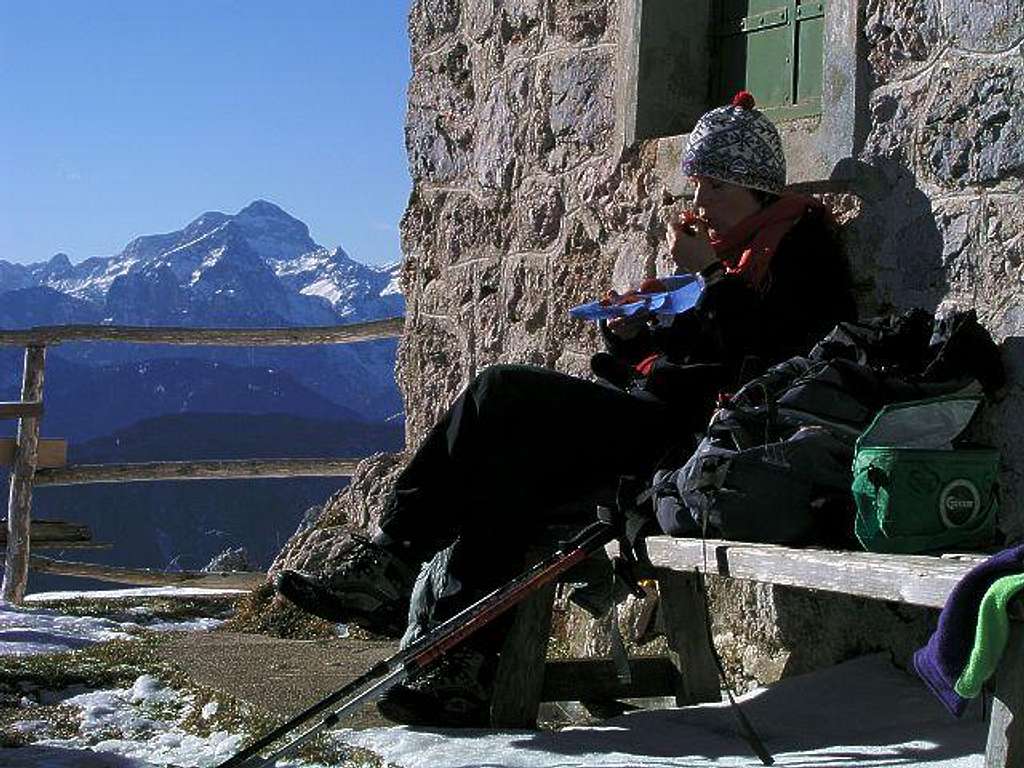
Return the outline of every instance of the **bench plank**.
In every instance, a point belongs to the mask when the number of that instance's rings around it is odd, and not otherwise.
[[[967,555],[950,558],[932,556],[890,555],[862,552],[790,548],[774,545],[712,540],[706,540],[707,572],[721,576],[845,594],[935,608],[942,608],[949,593],[964,574],[986,557]],[[655,568],[679,571],[704,570],[705,548],[700,540],[658,536],[646,539],[651,561]],[[611,544],[608,551],[617,551],[617,545]]]
[[[545,670],[541,701],[611,701],[619,699],[664,696],[675,696],[678,688],[678,672],[670,660],[663,657],[634,657],[629,660],[631,676],[629,683],[617,679],[615,661],[603,659],[548,660]]]

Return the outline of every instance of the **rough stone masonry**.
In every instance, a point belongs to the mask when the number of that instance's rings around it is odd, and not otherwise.
[[[679,194],[665,168],[672,138],[621,146],[615,126],[622,20],[641,0],[415,0],[409,15],[413,67],[405,132],[413,190],[401,224],[407,318],[396,370],[407,412],[407,444],[411,449],[474,373],[495,362],[533,363],[584,376],[597,340],[593,329],[568,318],[567,308],[612,286],[621,286],[657,272],[665,224]],[[860,180],[858,195],[837,194],[830,198],[846,223],[845,241],[857,274],[863,314],[921,306],[974,308],[1004,350],[1012,381],[1006,397],[987,411],[986,438],[1003,452],[1003,506],[999,525],[1011,536],[1024,533],[1024,391],[1024,46],[1024,3],[1012,0],[860,0],[856,1],[856,74],[867,93],[854,155],[846,159]],[[823,600],[782,588],[715,586],[713,598],[720,608],[714,631],[731,669],[742,678],[766,682],[872,648],[892,648],[904,658],[926,629],[924,613],[833,596]],[[381,456],[365,461],[350,487],[329,501],[316,524],[292,538],[275,565],[316,569],[329,560],[352,528],[371,526],[381,498],[403,457]]]

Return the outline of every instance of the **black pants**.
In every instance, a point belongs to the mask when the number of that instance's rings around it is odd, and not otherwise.
[[[539,528],[556,521],[584,524],[595,519],[595,504],[612,502],[620,475],[633,475],[648,480],[658,462],[689,439],[669,406],[652,399],[643,399],[611,387],[537,367],[499,365],[488,368],[476,377],[432,430],[400,476],[379,525],[390,539],[407,542],[414,557],[425,560],[458,539],[449,570],[465,589],[457,603],[464,604],[517,574],[522,569],[525,547]]]

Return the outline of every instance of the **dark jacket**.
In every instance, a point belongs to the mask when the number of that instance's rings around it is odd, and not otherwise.
[[[810,211],[782,238],[771,263],[766,289],[758,292],[741,276],[726,275],[710,283],[695,308],[676,317],[670,326],[650,329],[629,340],[621,340],[602,326],[609,353],[596,355],[592,364],[597,375],[672,404],[683,404],[692,412],[700,429],[706,422],[718,393],[735,391],[743,381],[794,355],[804,354],[839,322],[856,318],[849,268],[836,239],[836,234],[823,213]],[[620,374],[656,352],[661,355],[644,378],[625,381]],[[611,372],[620,371],[618,382]]]

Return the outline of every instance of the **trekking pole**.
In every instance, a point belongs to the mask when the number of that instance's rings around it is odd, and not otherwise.
[[[392,688],[422,670],[478,630],[543,586],[551,582],[591,554],[616,538],[615,526],[599,521],[589,525],[546,558],[444,622],[405,649],[376,664],[362,675],[263,736],[221,764],[216,768],[264,768],[289,755],[323,731],[334,726],[346,715],[362,706],[379,698]],[[284,738],[324,712],[329,712],[320,721],[266,757],[259,757],[260,751]]]

